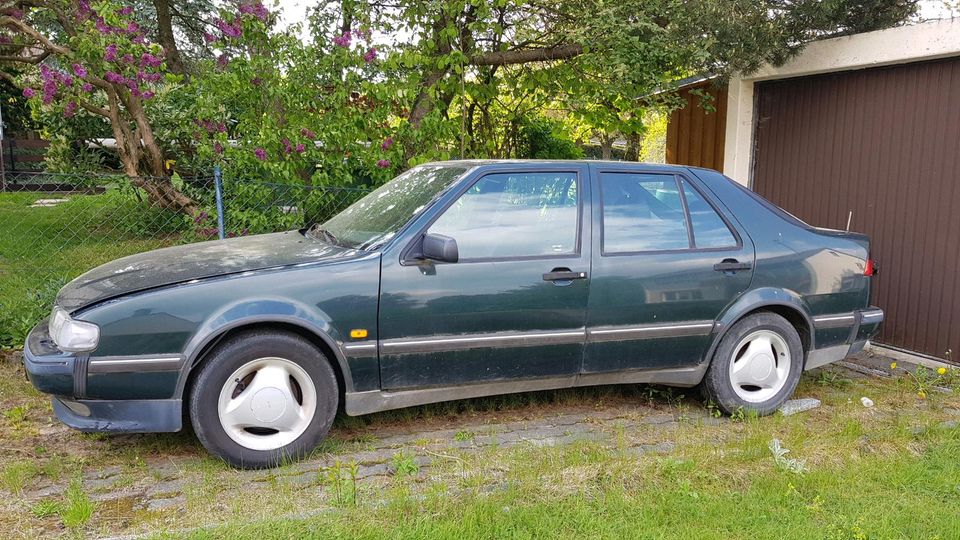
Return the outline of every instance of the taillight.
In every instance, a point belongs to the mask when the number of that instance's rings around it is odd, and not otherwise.
[[[877,267],[874,260],[869,257],[866,261],[865,268],[863,274],[865,276],[874,276],[877,272]]]

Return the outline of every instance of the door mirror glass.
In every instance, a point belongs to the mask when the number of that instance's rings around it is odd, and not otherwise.
[[[459,259],[458,247],[455,239],[447,236],[432,233],[424,234],[422,249],[423,257],[426,259],[450,263],[456,263]]]

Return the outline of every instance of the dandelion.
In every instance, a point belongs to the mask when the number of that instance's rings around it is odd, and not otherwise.
[[[922,399],[926,399],[926,395],[925,391],[921,390],[916,394]]]
[[[267,156],[267,155],[266,151],[262,148],[257,147],[254,151],[255,156],[261,161],[262,161],[266,160]]]
[[[940,375],[942,375],[946,374],[947,370],[945,367],[941,367],[937,369],[937,373]]]
[[[897,364],[896,362],[892,362],[890,365],[890,367],[892,370],[897,368]]]
[[[28,87],[23,89],[22,93],[24,97],[28,98],[33,98],[36,94],[36,90],[32,88]]]
[[[388,168],[390,165],[390,161],[386,159],[379,159],[381,160],[377,161],[376,166],[380,168]]]

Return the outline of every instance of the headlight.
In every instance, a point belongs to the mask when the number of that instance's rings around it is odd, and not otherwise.
[[[89,351],[96,348],[99,338],[99,328],[94,324],[86,322],[73,320],[66,311],[59,307],[55,307],[49,321],[48,330],[53,341],[61,350],[71,352]]]

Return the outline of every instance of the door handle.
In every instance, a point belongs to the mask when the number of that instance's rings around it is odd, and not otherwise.
[[[587,272],[572,271],[568,268],[555,268],[549,272],[542,275],[543,281],[567,281],[579,279],[587,279]]]
[[[725,259],[719,263],[715,263],[713,267],[715,271],[726,272],[734,272],[738,271],[749,270],[752,268],[752,264],[747,262],[742,263],[735,259]]]

